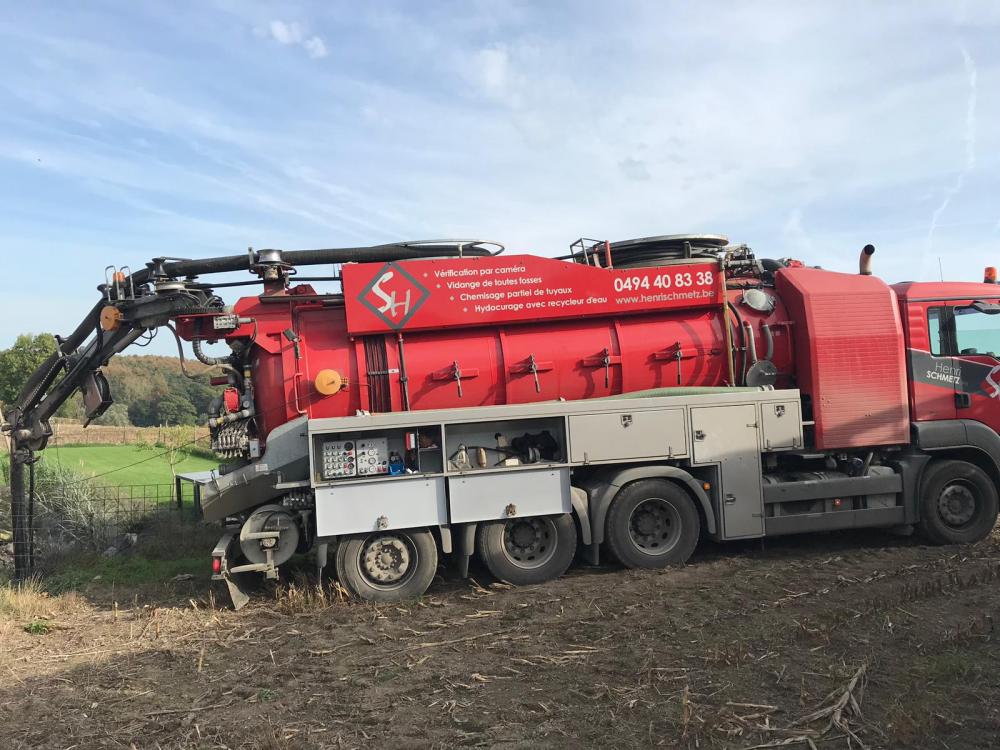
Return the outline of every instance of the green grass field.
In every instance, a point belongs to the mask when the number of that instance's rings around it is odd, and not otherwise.
[[[100,475],[94,482],[101,485],[119,485],[166,484],[172,481],[171,467],[167,456],[161,456],[165,449],[134,446],[75,446],[61,447],[51,446],[42,453],[42,460],[50,466],[61,466],[83,475],[95,476]],[[183,454],[183,459],[173,467],[177,473],[195,472],[218,468],[218,463],[203,457]]]

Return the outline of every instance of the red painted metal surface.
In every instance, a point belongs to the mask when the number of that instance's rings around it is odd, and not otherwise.
[[[821,450],[905,443],[909,442],[909,422],[904,338],[895,293],[878,277],[834,273],[818,269],[788,268],[776,272],[776,288],[795,323],[794,329],[798,385],[803,395],[810,400],[815,421],[815,446]]]
[[[301,414],[314,418],[353,415],[358,409],[379,412],[533,402],[556,399],[577,400],[667,386],[716,386],[729,384],[725,321],[716,266],[704,263],[621,270],[602,269],[529,256],[347,265],[344,269],[345,303],[318,295],[307,285],[238,301],[235,312],[255,322],[227,335],[231,339],[254,337],[251,366],[260,435]],[[727,292],[744,322],[754,329],[758,357],[764,356],[764,322],[773,334],[773,361],[780,374],[777,387],[798,386],[812,404],[817,449],[904,443],[908,440],[908,403],[902,327],[893,291],[879,279],[804,268],[787,268],[776,272],[775,309],[765,314],[740,303],[741,290]],[[466,310],[483,300],[461,300],[462,290],[447,288],[447,279],[509,278],[530,280],[465,290],[472,295],[499,288],[519,293],[508,300],[544,300],[544,307]],[[341,392],[320,395],[313,385],[320,370],[335,369],[346,382]],[[737,383],[746,365],[742,352],[736,351]],[[299,352],[283,333],[289,328],[299,336]],[[686,288],[685,294],[671,296],[665,286]],[[195,325],[178,320],[184,331]]]
[[[628,314],[719,305],[718,265],[708,262],[622,270],[600,268],[530,255],[410,261],[377,264],[346,264],[342,271],[349,332],[354,334],[495,325]]]
[[[406,262],[409,275],[477,266],[479,278],[489,262],[500,268],[544,269],[545,286],[528,287],[527,299],[535,296],[533,289],[571,289],[573,295],[608,297],[607,301],[550,306],[528,315],[522,310],[488,311],[489,323],[433,299],[413,312],[414,290],[410,290],[411,313],[402,330],[396,330],[361,303],[350,303],[350,293],[362,294],[372,279],[384,277],[386,263],[345,267],[346,306],[319,296],[308,286],[242,299],[234,306],[237,315],[256,321],[228,334],[227,339],[253,338],[251,364],[258,424],[264,437],[276,426],[305,413],[312,418],[353,415],[359,409],[377,412],[593,398],[655,387],[725,385],[729,378],[719,286],[712,263],[614,271],[541,258]],[[742,316],[757,329],[758,355],[764,356],[760,324],[769,322],[775,335],[775,364],[784,374],[792,371],[792,351],[786,314],[779,300],[773,313],[763,314],[742,306]],[[334,369],[346,380],[341,392],[324,397],[313,386],[318,372]],[[180,318],[178,325],[187,336],[200,335],[197,320]],[[295,330],[299,339],[299,358],[284,331]],[[662,288],[667,285],[684,287],[685,293],[671,297]],[[569,292],[559,295],[538,294],[539,299],[569,300]],[[406,301],[405,290],[396,286],[396,302]],[[361,307],[369,319],[349,317]],[[709,277],[696,274],[713,273],[711,288],[703,286]],[[737,303],[741,292],[732,291],[729,297]]]

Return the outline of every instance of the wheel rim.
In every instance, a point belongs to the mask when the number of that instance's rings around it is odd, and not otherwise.
[[[634,508],[629,519],[629,533],[632,543],[646,554],[653,555],[660,555],[668,553],[676,546],[681,535],[681,518],[674,505],[661,498],[648,498]]]
[[[503,539],[503,548],[506,558],[513,564],[526,569],[540,568],[548,563],[555,554],[557,546],[557,530],[551,519],[544,517],[534,517],[507,521],[504,528]]]
[[[974,521],[979,504],[977,496],[973,488],[967,483],[963,481],[955,481],[945,486],[938,497],[938,511],[941,518],[950,528],[959,529],[966,527]]]
[[[383,534],[370,536],[364,540],[357,562],[359,572],[366,582],[376,588],[383,590],[397,589],[405,585],[413,576],[418,567],[419,561],[417,550],[410,537],[402,535]]]

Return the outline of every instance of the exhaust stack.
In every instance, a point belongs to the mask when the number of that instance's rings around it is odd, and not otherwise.
[[[875,246],[868,244],[862,249],[859,261],[859,271],[860,275],[872,275],[872,256],[875,251]]]

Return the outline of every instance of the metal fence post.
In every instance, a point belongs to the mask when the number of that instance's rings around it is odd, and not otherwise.
[[[178,510],[181,510],[183,507],[183,495],[182,493],[183,489],[182,480],[180,476],[175,476],[175,484],[176,502]]]

